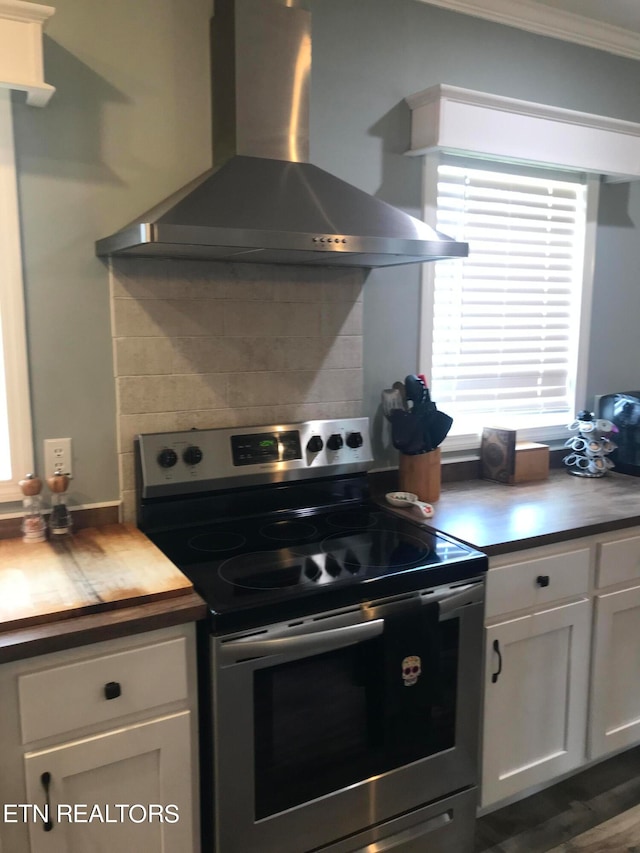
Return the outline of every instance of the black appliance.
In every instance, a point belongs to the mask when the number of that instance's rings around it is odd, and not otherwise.
[[[597,401],[599,417],[610,420],[617,428],[618,432],[612,435],[612,439],[617,446],[610,457],[615,466],[615,471],[640,477],[640,391],[628,391],[600,396]]]
[[[140,528],[192,581],[209,606],[209,618],[199,637],[203,703],[202,732],[204,853],[354,853],[375,848],[407,853],[428,849],[434,853],[464,853],[473,850],[476,803],[484,589],[486,556],[444,535],[426,530],[409,510],[393,513],[369,499],[367,469],[372,461],[367,418],[144,435],[136,440]]]

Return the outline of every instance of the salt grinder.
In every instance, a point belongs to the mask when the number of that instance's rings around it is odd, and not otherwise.
[[[67,506],[67,497],[65,493],[68,487],[70,477],[57,470],[53,476],[47,477],[47,483],[52,493],[52,506],[49,521],[49,528],[52,535],[60,535],[70,533],[73,524],[70,512]]]
[[[42,487],[42,482],[35,474],[31,473],[18,483],[24,496],[23,500],[24,516],[22,524],[23,541],[29,543],[41,542],[46,540],[46,527],[42,513],[42,500],[40,494]]]

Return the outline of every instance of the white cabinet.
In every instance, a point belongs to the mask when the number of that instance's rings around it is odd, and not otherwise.
[[[585,594],[589,591],[590,571],[590,550],[586,548],[578,548],[567,552],[559,552],[511,562],[503,566],[492,567],[487,578],[485,613],[487,619],[515,611],[533,608],[541,609],[557,601]]]
[[[595,605],[593,659],[591,692],[591,709],[589,731],[589,758],[597,759],[614,751],[639,743],[640,736],[640,537],[634,536],[598,544],[597,585]]]
[[[586,728],[590,661],[592,548],[584,543],[569,543],[491,558],[487,581],[485,617],[485,658],[481,789],[481,808],[486,808],[498,802],[550,781],[584,762],[586,747]]]
[[[12,807],[9,821],[3,824],[3,844],[13,853],[103,853],[137,850],[147,853],[195,853],[199,852],[197,715],[195,626],[185,625],[103,642],[0,666],[0,803],[13,805],[28,804],[28,813]]]
[[[589,661],[590,603],[587,598],[576,602],[502,622],[486,629],[486,647],[483,754],[481,803],[483,807],[535,785],[546,781],[579,765],[584,759]]]
[[[190,712],[183,712],[27,754],[25,758],[27,802],[37,804],[44,811],[47,803],[50,831],[41,820],[29,823],[30,853],[111,853],[116,850],[169,851],[181,852],[194,850],[190,817],[191,781],[185,759],[190,750]]]

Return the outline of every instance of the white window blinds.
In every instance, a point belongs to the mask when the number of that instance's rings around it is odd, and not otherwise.
[[[573,416],[575,375],[584,252],[586,190],[582,182],[520,173],[512,165],[509,171],[440,164],[438,168],[437,205],[437,229],[470,244],[469,259],[435,264],[431,383],[433,397],[441,408],[453,416],[456,433],[477,432],[479,426],[495,423],[506,425],[561,423]]]

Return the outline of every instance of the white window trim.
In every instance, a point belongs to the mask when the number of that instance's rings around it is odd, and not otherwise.
[[[591,314],[597,219],[600,180],[598,176],[589,175],[587,179],[587,200],[582,292],[579,327],[579,338],[575,382],[575,393],[576,407],[580,410],[586,403],[589,344],[589,333],[591,325]],[[419,315],[418,352],[420,371],[429,377],[431,372],[433,311],[435,268],[433,264],[423,264],[422,269]],[[432,228],[436,226],[437,170],[440,157],[439,152],[432,152],[425,155],[423,162],[423,218]],[[447,454],[454,454],[478,448],[482,427],[489,424],[479,424],[477,433],[448,436],[443,445],[443,451]],[[537,427],[518,431],[518,439],[551,442],[567,437],[566,429],[564,425],[555,427]]]
[[[411,143],[408,155],[419,156],[435,150],[513,163],[517,162],[603,176],[609,181],[628,181],[640,178],[640,160],[637,153],[640,140],[640,124],[623,120],[474,91],[444,84],[439,84],[409,96],[405,99],[411,110]]]
[[[3,61],[0,66],[0,316],[6,388],[12,480],[0,482],[0,502],[19,500],[22,496],[17,482],[33,469],[34,462],[24,298],[21,237],[11,97],[12,90],[26,93],[27,105],[45,107],[56,89],[44,81],[42,35],[44,24],[56,12],[53,7],[23,0],[0,0],[0,55]]]
[[[438,151],[490,160],[555,168],[587,175],[587,214],[579,345],[575,391],[576,407],[581,408],[585,403],[588,351],[595,252],[596,222],[600,180],[627,181],[640,179],[640,162],[637,155],[640,138],[640,124],[608,117],[465,89],[445,84],[439,84],[409,96],[405,99],[411,110],[411,144],[408,156],[423,156],[423,214],[425,221],[434,226],[437,194],[437,165]],[[433,267],[423,264],[418,350],[420,370],[428,376],[432,345]],[[478,446],[477,436],[450,436],[442,447],[446,453]],[[559,429],[540,428],[518,433],[521,438],[551,441],[564,435]]]
[[[12,481],[0,483],[0,501],[16,500],[22,498],[17,482],[33,469],[33,444],[28,371],[19,211],[11,103],[11,92],[7,89],[0,89],[0,314],[2,324],[12,473]]]

